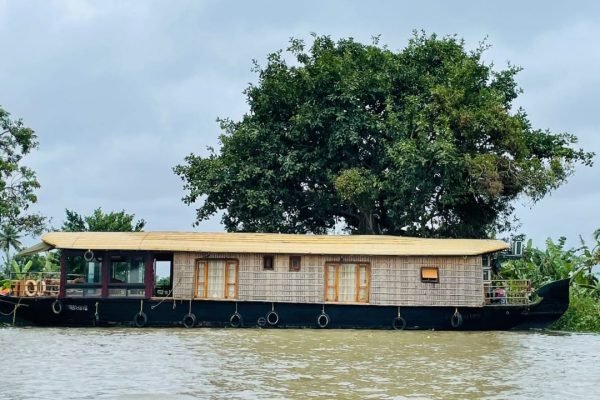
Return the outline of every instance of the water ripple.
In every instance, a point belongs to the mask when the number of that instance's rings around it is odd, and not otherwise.
[[[537,398],[560,399],[590,399],[598,390],[600,335],[496,332],[471,333],[321,330],[147,329],[100,329],[0,328],[0,342],[3,358],[0,368],[2,383],[0,399],[196,399],[279,399],[314,398],[381,399],[524,399]]]

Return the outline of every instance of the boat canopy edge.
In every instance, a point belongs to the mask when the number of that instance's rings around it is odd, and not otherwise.
[[[31,255],[50,250],[54,248],[55,247],[45,242],[41,242],[37,244],[27,248],[17,253],[17,256],[27,256]]]

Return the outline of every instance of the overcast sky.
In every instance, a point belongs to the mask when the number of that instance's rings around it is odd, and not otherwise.
[[[147,221],[147,230],[223,230],[218,217],[192,229],[195,211],[181,202],[183,184],[171,169],[190,153],[206,154],[206,146],[217,146],[220,132],[215,120],[218,116],[239,119],[248,109],[242,91],[257,78],[251,71],[253,58],[264,64],[267,53],[286,47],[290,37],[309,38],[311,32],[369,42],[372,36],[381,34],[381,43],[395,50],[403,49],[414,28],[441,35],[458,33],[472,49],[486,36],[493,47],[485,58],[502,68],[508,60],[524,69],[517,79],[524,92],[516,103],[526,109],[534,127],[577,134],[581,146],[600,155],[600,50],[600,7],[596,2],[534,1],[471,2],[327,1],[99,1],[0,1],[0,105],[36,131],[41,147],[27,159],[42,184],[36,209],[53,219],[53,226],[61,226],[65,207],[85,214],[100,206],[106,211],[124,209]],[[600,160],[597,156],[595,168],[579,168],[568,184],[534,206],[523,199],[517,205],[517,212],[523,224],[521,230],[540,245],[546,237],[590,235],[600,224]]]

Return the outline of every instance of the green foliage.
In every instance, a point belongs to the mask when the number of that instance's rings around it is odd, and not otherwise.
[[[11,266],[12,278],[15,279],[24,279],[29,271],[32,265],[32,261],[30,260],[23,264],[18,263],[15,259],[11,261]]]
[[[170,277],[163,277],[159,279],[158,280],[156,284],[157,287],[168,287],[170,284]]]
[[[573,135],[532,128],[524,110],[513,111],[512,104],[520,92],[515,79],[520,69],[509,65],[505,70],[496,70],[482,61],[486,45],[469,52],[458,38],[415,34],[404,50],[394,52],[375,43],[368,46],[347,38],[336,42],[326,36],[315,36],[309,49],[301,40],[292,39],[286,54],[282,51],[269,54],[266,67],[255,66],[259,80],[244,91],[251,111],[239,121],[219,120],[222,130],[220,151],[211,150],[207,158],[192,154],[173,170],[184,182],[186,204],[199,203],[196,224],[224,209],[223,222],[228,231],[314,232],[323,234],[342,221],[351,233],[379,233],[424,236],[487,237],[491,231],[511,228],[514,199],[523,194],[536,201],[565,182],[577,163],[592,165],[592,154],[573,147],[577,140]]]
[[[22,120],[12,120],[9,113],[0,106],[0,225],[5,226],[10,225],[18,231],[37,234],[41,232],[45,225],[45,218],[37,214],[28,213],[29,207],[38,201],[34,191],[40,187],[34,171],[22,164],[23,157],[38,147],[37,138],[33,130],[24,126]]]
[[[32,272],[58,272],[60,269],[60,263],[59,258],[60,252],[56,251],[54,251],[43,254],[40,253],[26,256],[19,256],[15,257],[15,260],[20,263],[24,263],[31,262],[32,264],[29,271]]]
[[[10,225],[5,225],[0,228],[0,250],[4,251],[5,257],[4,271],[9,272],[12,258],[11,257],[11,250],[20,250],[22,246],[21,240],[21,234],[14,226]]]
[[[594,234],[596,244],[592,249],[581,239],[581,247],[569,249],[565,248],[566,239],[562,236],[556,243],[548,239],[544,250],[534,248],[529,240],[524,250],[524,255],[522,259],[508,261],[502,265],[501,274],[504,279],[530,279],[534,287],[539,287],[546,283],[556,280],[571,278],[571,296],[569,308],[562,318],[551,327],[555,329],[577,331],[587,331],[600,332],[600,281],[593,268],[600,265],[600,235]]]
[[[128,214],[124,211],[104,213],[101,208],[97,208],[90,216],[83,216],[73,211],[66,209],[66,218],[61,230],[71,232],[81,232],[85,231],[104,232],[137,232],[142,231],[145,225],[145,221],[141,219],[134,222],[135,214]]]
[[[573,293],[570,298],[570,303],[569,308],[563,316],[550,327],[552,329],[568,331],[585,332],[595,332],[600,333],[600,303],[597,299],[581,294]]]

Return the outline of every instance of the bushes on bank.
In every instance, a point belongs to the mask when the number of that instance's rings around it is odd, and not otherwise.
[[[501,276],[506,279],[529,279],[535,287],[540,287],[549,282],[562,279],[571,278],[571,293],[569,310],[550,328],[559,330],[585,332],[600,332],[600,281],[597,268],[600,263],[600,229],[593,234],[596,244],[590,248],[581,238],[581,245],[576,248],[565,248],[566,239],[562,237],[555,242],[550,239],[546,240],[546,249],[540,249],[533,247],[531,241],[528,242],[521,259],[508,261],[502,265]]]
[[[563,316],[550,327],[550,329],[579,332],[595,332],[600,333],[600,302],[591,296],[579,294],[576,292],[571,294],[569,309]]]

